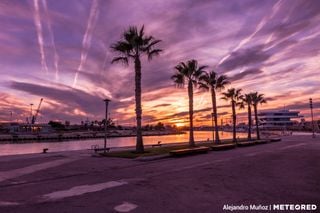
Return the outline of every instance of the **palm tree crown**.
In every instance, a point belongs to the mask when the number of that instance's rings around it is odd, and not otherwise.
[[[219,91],[223,90],[224,89],[226,85],[230,83],[227,79],[227,76],[225,75],[221,75],[219,76],[216,72],[212,71],[208,73],[206,72],[201,76],[200,77],[199,88],[206,90],[213,89]]]
[[[111,45],[111,49],[112,49],[119,54],[119,56],[114,58],[113,57],[112,63],[117,62],[121,62],[127,64],[128,64],[129,60],[131,59],[135,59],[143,54],[145,54],[148,58],[150,60],[155,56],[159,55],[162,51],[161,49],[157,49],[156,50],[155,45],[162,41],[156,39],[152,36],[146,36],[144,33],[144,26],[138,31],[137,27],[133,26],[131,26],[128,30],[123,33],[123,39]]]
[[[223,95],[222,99],[226,100],[230,100],[232,104],[233,101],[236,105],[240,105],[240,102],[243,97],[243,95],[241,95],[241,93],[242,89],[238,89],[233,88],[229,89],[228,88],[227,92],[222,93]]]
[[[242,108],[242,109],[246,107],[244,106],[252,106],[252,94],[254,93],[247,93],[249,94],[244,94],[242,97],[242,102],[240,104],[240,108]]]
[[[253,106],[260,104],[262,104],[267,102],[265,98],[264,99],[264,94],[260,94],[257,92],[253,92],[255,93],[251,93],[252,105],[255,105]]]
[[[171,78],[178,87],[184,87],[185,84],[190,82],[194,85],[196,85],[197,84],[200,77],[204,72],[204,69],[208,67],[206,66],[202,66],[198,67],[198,63],[195,59],[187,61],[187,63],[181,62],[175,67],[176,72]]]

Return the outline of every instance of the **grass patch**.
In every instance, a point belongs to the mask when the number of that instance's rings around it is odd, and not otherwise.
[[[155,147],[145,148],[145,152],[143,153],[137,153],[133,150],[118,151],[114,152],[102,153],[98,153],[102,156],[109,157],[116,157],[134,159],[134,158],[143,157],[153,156],[169,154],[171,151],[176,150],[190,148],[188,144],[184,143],[185,144],[177,145],[164,144],[160,147]],[[203,146],[210,148],[214,146],[232,145],[233,144],[232,139],[229,139],[225,140],[221,140],[220,144],[212,143],[212,141],[208,141],[196,142],[196,147]],[[247,138],[238,138],[238,142],[247,142]],[[253,139],[250,143],[255,141]]]
[[[139,157],[143,157],[160,155],[169,154],[170,151],[180,149],[188,148],[190,146],[186,145],[179,145],[175,146],[167,146],[152,148],[147,148],[144,153],[136,153],[135,151],[131,150],[122,151],[106,153],[106,154],[102,153],[99,155],[103,156],[112,157],[129,158],[133,159]]]

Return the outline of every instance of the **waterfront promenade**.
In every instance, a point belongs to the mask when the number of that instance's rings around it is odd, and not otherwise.
[[[0,212],[223,212],[223,205],[247,205],[254,204],[258,205],[283,204],[289,203],[298,204],[316,204],[320,209],[320,137],[314,139],[309,136],[287,136],[280,142],[241,148],[220,152],[211,152],[204,154],[179,158],[169,158],[145,162],[129,159],[93,157],[92,152],[88,150],[68,152],[8,156],[0,157]]]

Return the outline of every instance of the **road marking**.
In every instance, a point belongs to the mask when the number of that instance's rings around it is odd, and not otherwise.
[[[257,153],[252,153],[246,154],[244,155],[250,157],[255,156],[261,153],[259,152],[255,152]]]
[[[48,201],[52,200],[56,200],[65,198],[70,197],[83,195],[83,194],[95,192],[104,190],[105,189],[116,187],[123,185],[128,184],[128,182],[121,180],[117,181],[112,181],[96,184],[90,185],[86,185],[76,186],[71,188],[67,190],[58,191],[43,195],[41,200]]]
[[[0,182],[10,179],[19,177],[24,175],[33,173],[38,171],[43,170],[54,167],[77,160],[78,159],[74,158],[72,159],[61,159],[48,162],[39,164],[32,165],[27,167],[16,169],[8,171],[0,172]]]
[[[138,207],[136,204],[131,203],[127,202],[123,202],[123,203],[115,207],[114,208],[115,211],[120,212],[128,212],[133,210]]]
[[[8,206],[21,205],[19,203],[15,202],[14,202],[0,201],[0,206]]]
[[[251,157],[256,156],[260,154],[270,153],[272,151],[259,151],[261,152],[256,152],[250,153],[243,155],[246,156]]]
[[[284,150],[298,147],[306,145],[306,143],[300,143],[298,144],[292,145],[280,148],[278,149],[283,150]]]
[[[176,168],[171,170],[167,170],[159,172],[154,173],[150,175],[146,175],[149,177],[158,176],[162,174],[170,173],[175,172],[180,172],[185,170],[189,170],[194,168],[198,168],[209,165],[212,165],[216,163],[226,162],[235,159],[233,158],[226,158],[224,159],[220,159],[212,161],[203,162],[201,163],[197,163],[192,165],[181,167]]]

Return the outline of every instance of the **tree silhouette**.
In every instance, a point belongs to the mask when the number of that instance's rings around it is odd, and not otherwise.
[[[117,57],[113,58],[112,63],[120,62],[128,65],[129,61],[134,61],[135,79],[135,85],[136,121],[137,126],[136,131],[136,152],[140,153],[144,153],[144,148],[142,134],[142,121],[141,93],[141,58],[144,54],[150,61],[154,56],[158,56],[162,50],[154,47],[162,40],[156,40],[153,36],[149,36],[145,35],[144,31],[144,27],[143,25],[139,31],[136,26],[132,26],[123,33],[121,40],[115,43],[110,48],[115,51],[118,55]]]

